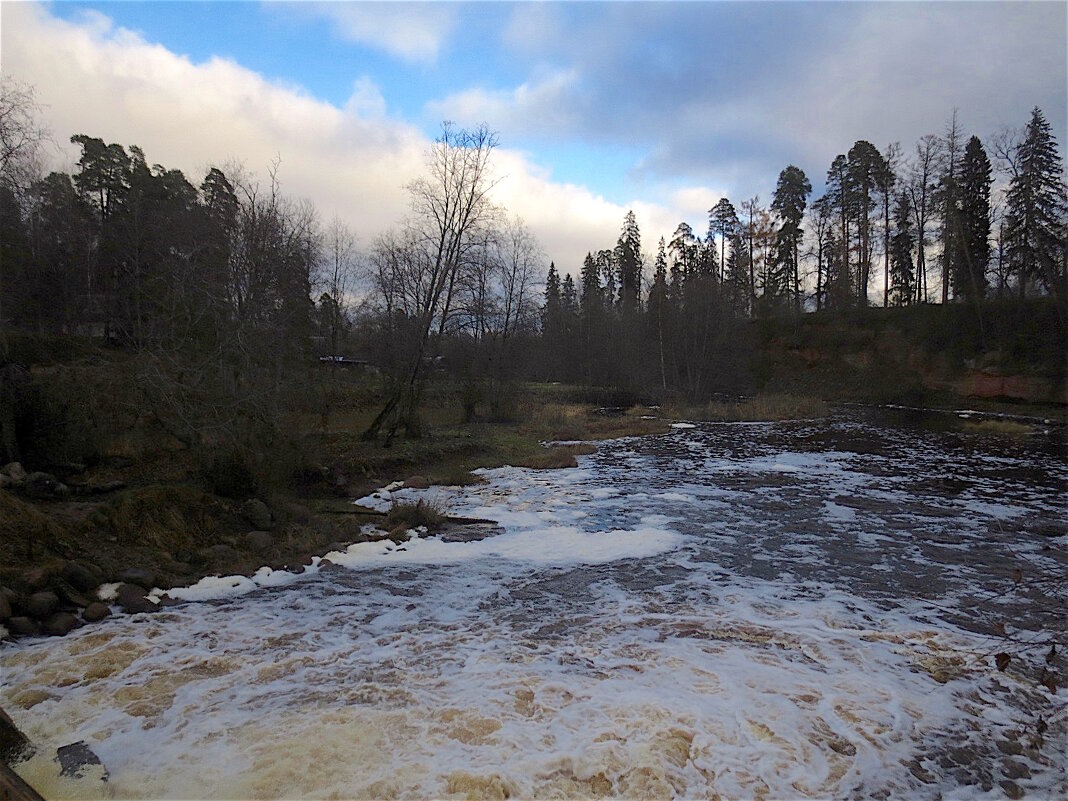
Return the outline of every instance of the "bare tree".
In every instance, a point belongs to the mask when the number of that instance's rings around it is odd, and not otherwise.
[[[909,183],[909,189],[916,225],[917,247],[916,272],[916,301],[922,303],[927,301],[927,278],[926,255],[927,237],[926,233],[932,210],[932,193],[935,187],[935,171],[938,153],[938,138],[931,133],[921,138],[916,146],[916,155],[912,165]]]
[[[48,140],[49,133],[37,120],[40,109],[37,103],[33,87],[3,75],[0,79],[0,183],[17,197],[21,196],[40,175],[39,155],[41,146]]]
[[[339,353],[339,340],[348,319],[348,311],[351,305],[351,294],[354,288],[357,267],[356,238],[348,227],[339,217],[335,216],[326,230],[321,262],[319,268],[318,282],[323,293],[320,300],[321,311],[328,329],[330,352],[335,355]]]
[[[957,178],[963,149],[963,135],[958,122],[958,110],[954,108],[944,134],[939,141],[939,164],[941,171],[939,186],[942,214],[941,239],[942,243],[941,266],[941,303],[946,304],[949,298],[950,276],[955,269],[952,263],[951,233],[956,227]]]
[[[487,196],[494,184],[489,172],[490,157],[497,144],[497,137],[484,125],[472,130],[456,130],[447,122],[440,137],[429,151],[427,176],[409,185],[413,213],[408,225],[408,238],[422,258],[407,249],[409,262],[420,270],[418,306],[415,310],[417,340],[412,346],[383,408],[362,435],[367,440],[373,439],[385,428],[387,443],[391,442],[403,425],[410,434],[418,430],[415,414],[424,359],[436,321],[438,337],[442,334],[451,310],[461,268],[478,239],[477,232],[494,218],[496,210]]]

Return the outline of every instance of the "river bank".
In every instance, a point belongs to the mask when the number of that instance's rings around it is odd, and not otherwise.
[[[391,519],[388,508],[369,509],[350,501],[386,485],[423,489],[429,486],[455,487],[482,480],[470,470],[510,465],[548,469],[575,466],[575,457],[596,447],[571,445],[545,447],[545,441],[605,439],[667,432],[675,420],[760,420],[818,418],[830,414],[830,406],[818,400],[765,395],[749,400],[725,401],[697,406],[608,408],[585,404],[549,402],[525,411],[520,422],[452,426],[440,418],[424,437],[387,449],[360,443],[358,464],[343,448],[354,447],[355,420],[341,421],[321,441],[323,459],[336,458],[295,488],[261,497],[228,499],[190,481],[153,482],[168,472],[159,461],[114,460],[89,468],[74,466],[62,477],[27,474],[16,464],[1,468],[6,486],[0,490],[0,525],[8,535],[0,546],[0,637],[59,636],[117,613],[156,612],[178,601],[166,591],[191,586],[213,576],[254,576],[259,570],[302,572],[329,551],[342,551],[354,543],[404,538],[406,529],[426,521]],[[893,407],[895,414],[931,414],[935,423],[973,437],[993,434],[1027,436],[1051,424],[1062,438],[1064,410],[983,404],[984,411],[969,408],[933,413],[929,410]]]

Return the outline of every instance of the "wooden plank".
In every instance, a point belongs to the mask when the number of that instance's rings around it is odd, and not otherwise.
[[[43,797],[20,777],[4,762],[0,762],[0,801],[44,801]]]

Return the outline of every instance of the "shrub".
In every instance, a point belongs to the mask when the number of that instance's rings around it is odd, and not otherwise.
[[[445,522],[446,517],[442,508],[430,501],[421,499],[414,503],[406,502],[395,502],[387,514],[387,521],[395,528],[403,525],[409,528],[423,526],[430,530],[438,528]]]

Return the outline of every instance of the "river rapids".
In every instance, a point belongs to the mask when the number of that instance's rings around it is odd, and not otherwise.
[[[483,471],[486,483],[463,488],[394,491],[392,498],[431,497],[454,514],[493,520],[497,525],[419,535],[406,544],[357,544],[300,575],[264,570],[251,579],[216,579],[173,593],[191,602],[150,615],[118,616],[64,638],[25,641],[0,648],[0,703],[38,746],[37,755],[15,768],[47,796],[137,798],[551,798],[574,797],[790,798],[1063,797],[1068,790],[1065,688],[1052,694],[1038,682],[1045,651],[1023,647],[1065,637],[1065,602],[1049,589],[1068,572],[1065,451],[1047,435],[997,438],[884,420],[856,412],[816,423],[702,424],[660,436],[606,442],[576,469],[544,471],[509,468]],[[81,739],[100,757],[109,777],[90,767],[77,777],[59,776],[55,748]],[[994,668],[994,652],[1017,653],[1004,672]],[[389,503],[388,492],[366,502]]]

